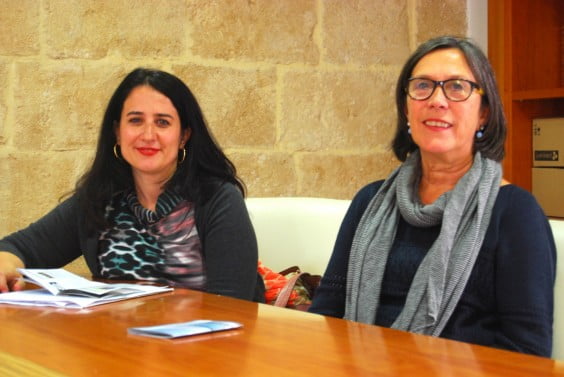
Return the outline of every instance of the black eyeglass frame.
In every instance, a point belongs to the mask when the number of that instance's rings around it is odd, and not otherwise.
[[[433,80],[428,78],[420,77],[412,77],[408,79],[408,85],[405,89],[406,94],[412,99],[418,101],[423,101],[429,99],[434,93],[437,87],[440,86],[442,90],[444,95],[449,101],[456,102],[462,102],[467,100],[472,94],[475,89],[478,94],[483,96],[485,93],[481,87],[476,83],[472,81],[464,79],[450,79],[439,81]],[[461,81],[465,82],[469,84],[471,88],[467,97],[463,99],[454,99],[450,98],[446,92],[444,84],[453,81]],[[410,94],[409,89],[409,82],[414,80],[425,80],[433,83],[433,87],[430,93],[427,97],[423,98],[415,98]]]

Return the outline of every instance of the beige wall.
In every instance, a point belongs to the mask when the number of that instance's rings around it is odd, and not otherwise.
[[[387,175],[397,164],[388,147],[393,132],[395,115],[393,94],[395,81],[403,62],[419,42],[437,34],[466,34],[466,0],[123,0],[0,0],[0,201],[2,205],[0,235],[25,225],[53,207],[90,163],[96,143],[98,129],[107,100],[123,76],[134,67],[148,66],[170,71],[184,79],[197,96],[214,134],[236,166],[247,185],[249,196],[305,196],[349,198],[364,184]]]

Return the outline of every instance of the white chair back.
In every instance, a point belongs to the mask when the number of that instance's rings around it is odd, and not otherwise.
[[[265,266],[275,271],[279,271],[295,265],[299,266],[302,271],[314,274],[323,274],[330,258],[341,222],[350,204],[350,200],[302,197],[269,197],[267,198],[247,198],[246,203],[257,237],[259,254],[259,258]]]

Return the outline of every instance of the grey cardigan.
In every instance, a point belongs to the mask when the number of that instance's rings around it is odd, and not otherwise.
[[[206,292],[261,302],[264,302],[264,284],[257,271],[258,259],[257,240],[242,195],[234,184],[224,183],[218,188],[216,193],[203,205],[195,209],[196,224],[202,245],[207,285]],[[81,214],[77,196],[73,195],[61,203],[44,216],[26,228],[9,235],[0,240],[0,250],[10,252],[21,258],[27,268],[59,268],[83,255],[94,277],[100,277],[97,254],[99,234],[88,234],[87,219]]]

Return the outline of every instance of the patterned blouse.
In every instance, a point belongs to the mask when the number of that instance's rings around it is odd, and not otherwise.
[[[102,277],[108,279],[153,281],[179,287],[203,290],[205,286],[205,272],[201,244],[195,223],[194,205],[168,189],[160,195],[154,212],[143,207],[139,202],[135,191],[116,195],[111,205],[106,208],[106,215],[113,226],[102,233],[99,239],[99,261]]]

